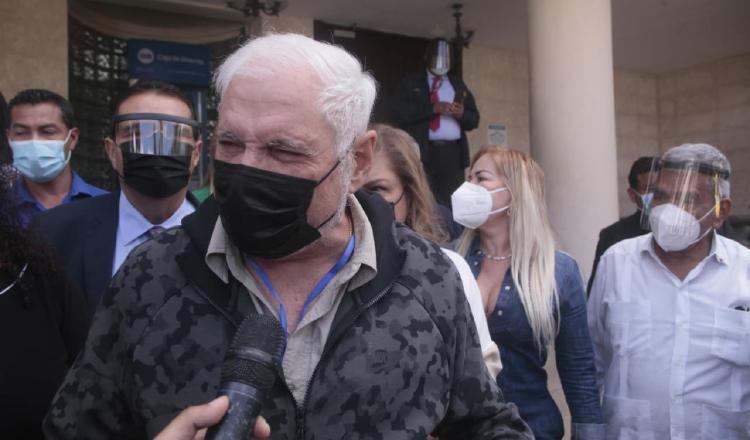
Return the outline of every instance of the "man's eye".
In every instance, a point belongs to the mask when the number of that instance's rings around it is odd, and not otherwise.
[[[242,147],[241,145],[236,142],[228,140],[220,140],[219,139],[218,144],[222,149],[238,149]]]

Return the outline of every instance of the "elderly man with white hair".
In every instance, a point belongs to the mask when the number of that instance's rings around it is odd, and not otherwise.
[[[655,176],[647,191],[653,195],[648,222],[652,233],[615,244],[602,257],[594,282],[588,305],[588,316],[599,382],[603,392],[603,405],[608,439],[750,439],[750,250],[716,233],[729,214],[731,206],[729,178],[731,165],[721,152],[708,144],[685,144],[668,150],[657,164]]]
[[[219,392],[222,363],[233,335],[246,316],[273,315],[283,331],[285,349],[278,365],[275,382],[263,401],[261,411],[274,439],[425,439],[430,433],[445,438],[524,439],[533,437],[512,403],[506,403],[484,364],[477,335],[458,272],[439,247],[394,222],[391,206],[376,195],[358,191],[369,171],[376,134],[366,129],[376,94],[374,80],[345,50],[298,35],[267,35],[251,41],[231,55],[217,71],[215,81],[220,100],[214,158],[214,195],[177,228],[168,230],[133,251],[114,278],[96,314],[86,344],[59,391],[44,424],[48,438],[152,437],[179,414],[170,433],[210,425],[226,410],[226,399],[207,405]]]

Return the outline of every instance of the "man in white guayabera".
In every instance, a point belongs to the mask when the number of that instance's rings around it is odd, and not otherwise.
[[[732,240],[715,234],[730,213],[730,163],[721,152],[708,144],[685,144],[668,150],[658,163],[648,192],[654,194],[648,221],[652,232],[614,245],[602,257],[588,302],[588,319],[593,342],[599,383],[604,395],[603,406],[608,438],[669,439],[746,439],[750,434],[750,250]]]

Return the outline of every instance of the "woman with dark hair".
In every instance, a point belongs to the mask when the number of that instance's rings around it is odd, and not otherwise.
[[[8,164],[12,163],[12,154],[6,134],[5,134],[8,127],[9,117],[7,103],[2,93],[0,93],[0,165]]]
[[[0,165],[0,346],[2,351],[0,357],[0,432],[3,438],[42,438],[41,423],[51,401],[84,340],[88,329],[88,314],[85,302],[78,292],[72,290],[61,273],[56,270],[51,254],[32,232],[22,227],[14,210],[12,185],[18,181],[17,171],[9,165]]]

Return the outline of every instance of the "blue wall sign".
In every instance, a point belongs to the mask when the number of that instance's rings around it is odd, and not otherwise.
[[[211,49],[207,46],[184,44],[151,40],[131,39],[128,43],[127,50],[128,74],[131,79],[161,80],[179,85],[186,85],[202,87],[209,87],[211,78]]]

